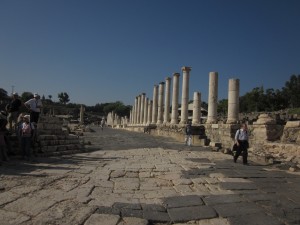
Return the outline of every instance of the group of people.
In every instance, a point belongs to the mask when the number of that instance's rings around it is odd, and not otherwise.
[[[236,131],[234,141],[234,146],[233,159],[234,163],[236,163],[239,156],[242,154],[243,159],[243,163],[244,165],[248,165],[248,152],[249,144],[248,140],[249,138],[247,125],[244,123],[243,123],[240,128]],[[190,146],[191,146],[192,142],[192,126],[190,122],[186,125],[185,130],[185,145]]]
[[[12,100],[0,114],[0,166],[2,161],[9,161],[8,152],[12,153],[11,150],[11,146],[9,138],[10,135],[16,135],[18,138],[22,155],[22,158],[30,160],[31,156],[31,145],[34,140],[35,142],[36,135],[37,125],[39,118],[40,113],[43,105],[39,95],[35,93],[32,98],[27,101],[23,103],[20,99],[18,93],[14,92],[12,95]],[[29,112],[29,114],[20,111],[23,105],[25,107],[25,111]]]

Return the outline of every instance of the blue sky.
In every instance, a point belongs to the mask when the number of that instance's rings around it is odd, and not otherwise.
[[[202,100],[207,102],[208,90],[208,74],[212,71],[219,72],[219,99],[228,98],[228,78],[240,78],[240,95],[262,85],[266,88],[281,89],[292,74],[300,74],[300,1],[295,0],[134,0],[0,0],[0,86],[10,93],[13,85],[15,91],[21,93],[25,91],[36,92],[47,97],[51,94],[56,101],[59,92],[68,92],[71,102],[90,105],[120,100],[126,104],[134,104],[134,97],[144,92],[152,99],[153,87],[175,72],[181,72],[181,66],[191,66],[190,81],[190,100],[196,90],[201,92]],[[180,88],[182,84],[182,74],[180,80]]]

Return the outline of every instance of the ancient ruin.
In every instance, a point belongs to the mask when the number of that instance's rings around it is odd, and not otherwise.
[[[116,114],[111,120],[111,125],[124,128],[133,131],[143,132],[147,128],[152,135],[159,135],[170,136],[180,141],[184,141],[184,127],[190,121],[193,126],[193,145],[200,146],[210,145],[218,150],[220,149],[225,152],[229,152],[233,144],[234,135],[244,118],[240,118],[239,111],[239,104],[240,80],[235,78],[229,79],[228,84],[228,117],[224,120],[219,119],[217,114],[218,92],[218,72],[209,72],[208,115],[204,119],[201,114],[201,91],[195,91],[193,96],[192,115],[188,115],[189,103],[189,84],[191,67],[184,66],[182,69],[182,81],[181,108],[178,107],[179,103],[179,81],[180,73],[173,73],[173,79],[168,77],[158,85],[154,85],[152,100],[146,98],[144,93],[135,98],[130,119],[116,121]],[[296,163],[300,163],[300,126],[299,121],[289,121],[285,124],[277,124],[276,119],[268,114],[262,113],[255,121],[248,119],[250,149],[249,147],[249,153],[267,160],[277,160],[275,158]],[[171,81],[172,83],[172,99],[171,96]]]

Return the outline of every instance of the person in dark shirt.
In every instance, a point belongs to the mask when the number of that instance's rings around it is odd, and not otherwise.
[[[11,133],[16,132],[16,127],[17,121],[19,114],[19,110],[22,104],[21,100],[19,98],[18,93],[14,92],[12,95],[12,100],[10,104],[9,104],[7,109],[8,113],[8,117],[7,117],[9,125],[9,130]],[[13,124],[14,121],[14,125]],[[13,128],[14,127],[14,130]]]

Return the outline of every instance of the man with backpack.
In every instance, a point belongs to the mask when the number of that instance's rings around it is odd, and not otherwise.
[[[243,153],[243,163],[244,165],[248,165],[248,160],[247,162],[249,144],[248,141],[248,129],[246,123],[242,124],[240,129],[238,130],[237,131],[235,135],[235,143],[237,146],[237,150],[234,156],[234,162],[236,163],[237,160],[240,154]]]

